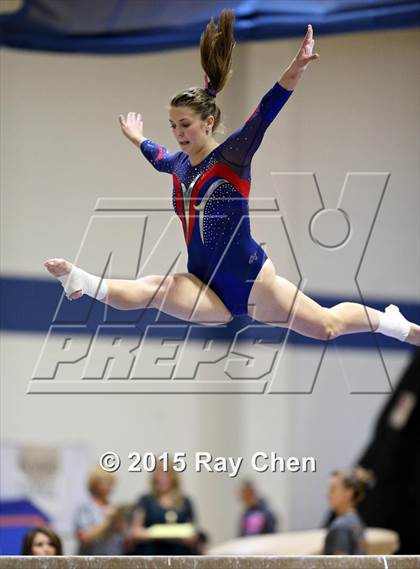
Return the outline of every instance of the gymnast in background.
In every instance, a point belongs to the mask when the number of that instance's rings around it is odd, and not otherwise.
[[[246,537],[254,535],[272,534],[277,532],[277,518],[265,500],[259,495],[255,484],[250,481],[243,481],[240,488],[240,497],[243,507],[239,525],[239,537]]]
[[[372,482],[372,473],[359,467],[349,471],[342,470],[333,472],[330,479],[328,494],[329,504],[336,517],[329,526],[325,541],[323,554],[328,555],[362,555],[367,553],[364,533],[365,529],[364,524],[357,512],[356,506],[363,500],[366,490]]]

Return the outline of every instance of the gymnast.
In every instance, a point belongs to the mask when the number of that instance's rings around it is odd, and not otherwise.
[[[88,273],[63,259],[51,259],[43,263],[48,271],[62,283],[67,298],[75,300],[86,294],[117,309],[126,310],[153,308],[186,321],[211,325],[228,323],[234,316],[246,314],[257,321],[271,325],[290,328],[299,334],[321,340],[334,339],[345,334],[373,331],[416,345],[420,345],[420,326],[407,321],[396,306],[390,305],[383,312],[353,302],[344,302],[329,308],[322,307],[285,278],[277,275],[273,264],[263,249],[251,236],[248,203],[251,177],[250,173],[252,157],[260,145],[266,130],[288,100],[308,65],[320,57],[314,50],[313,30],[310,24],[297,54],[280,78],[266,94],[245,124],[220,144],[214,139],[214,133],[220,123],[221,113],[215,97],[224,87],[230,75],[233,46],[233,12],[224,9],[216,25],[211,18],[200,40],[201,63],[205,74],[205,86],[189,88],[175,95],[170,102],[169,122],[181,150],[173,154],[143,135],[142,116],[134,111],[118,118],[122,132],[158,171],[173,175],[173,207],[181,222],[188,251],[188,273],[144,276],[133,280],[105,279]]]

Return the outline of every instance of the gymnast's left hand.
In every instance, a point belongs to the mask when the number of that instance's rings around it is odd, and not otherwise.
[[[313,61],[319,59],[319,53],[313,53],[314,46],[313,31],[312,25],[308,24],[307,31],[305,37],[295,58],[291,65],[295,66],[296,70],[305,70],[308,64]]]
[[[292,90],[296,87],[297,83],[310,62],[315,61],[319,59],[319,54],[313,52],[314,48],[313,29],[311,25],[308,25],[306,34],[302,43],[295,57],[289,66],[283,74],[279,82],[285,89]]]

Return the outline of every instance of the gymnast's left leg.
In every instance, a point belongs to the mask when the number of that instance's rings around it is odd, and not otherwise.
[[[268,258],[253,285],[248,302],[248,311],[250,316],[258,321],[277,326],[290,328],[294,331],[308,337],[323,340],[334,339],[342,335],[370,331],[379,332],[414,345],[420,346],[420,326],[407,321],[400,313],[397,307],[390,305],[384,313],[357,303],[345,302],[326,309],[297,289],[295,285],[287,280],[276,275],[274,266]]]

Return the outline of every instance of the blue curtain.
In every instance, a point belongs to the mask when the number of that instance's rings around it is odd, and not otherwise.
[[[127,0],[27,0],[17,13],[0,16],[0,45],[23,49],[87,53],[134,53],[166,50],[198,45],[200,34],[211,16],[217,16],[223,8],[232,8],[236,14],[235,37],[240,41],[302,36],[308,23],[312,24],[317,35],[326,34],[420,26],[420,2],[411,0],[229,0]]]

